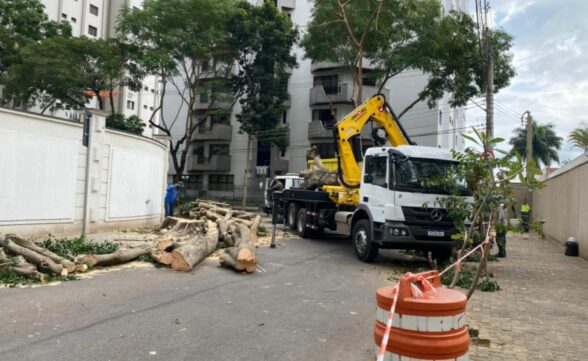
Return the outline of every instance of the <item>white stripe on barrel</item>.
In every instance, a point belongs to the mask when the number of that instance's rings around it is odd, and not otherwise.
[[[396,328],[414,331],[429,332],[443,332],[460,329],[465,326],[465,314],[461,313],[453,316],[431,317],[406,315],[405,315],[395,313],[392,326]],[[377,307],[376,317],[377,321],[385,325],[389,316],[389,311]]]
[[[384,356],[384,361],[431,361],[433,360],[428,360],[403,356],[386,351],[385,355]],[[444,360],[439,359],[434,361],[469,361],[469,358],[467,354],[457,358],[447,359],[442,359]],[[380,348],[376,347],[376,357],[379,353],[379,349]]]

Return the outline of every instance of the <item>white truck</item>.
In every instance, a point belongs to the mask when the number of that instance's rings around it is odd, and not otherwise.
[[[435,202],[448,194],[441,189],[430,188],[422,184],[422,180],[443,175],[449,167],[456,163],[448,149],[412,145],[402,126],[398,122],[382,95],[376,95],[336,124],[334,132],[338,153],[340,186],[323,186],[317,190],[289,189],[274,193],[273,221],[274,225],[283,217],[284,223],[303,237],[318,237],[325,228],[352,238],[357,258],[368,263],[376,257],[380,248],[410,249],[432,251],[435,258],[441,260],[449,258],[453,248],[461,243],[450,237],[457,232],[446,210],[438,207]],[[387,140],[391,146],[379,146],[368,148],[364,155],[354,143],[366,122],[373,119],[386,134]],[[462,195],[467,197],[472,195],[464,185]]]

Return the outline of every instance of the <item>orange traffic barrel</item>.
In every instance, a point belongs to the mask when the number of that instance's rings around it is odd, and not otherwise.
[[[464,361],[468,360],[468,352],[470,341],[469,333],[465,325],[465,313],[467,298],[463,293],[442,287],[438,271],[432,271],[419,274],[406,274],[401,278],[397,287],[392,286],[379,288],[376,293],[377,303],[377,318],[374,330],[374,336],[377,347],[377,355],[384,336],[394,296],[398,293],[395,309],[384,360],[398,361],[407,360],[415,361],[424,360],[449,360]]]

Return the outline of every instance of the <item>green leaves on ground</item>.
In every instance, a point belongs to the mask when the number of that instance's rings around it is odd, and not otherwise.
[[[82,254],[109,254],[117,251],[119,247],[116,243],[108,241],[102,242],[92,242],[87,240],[83,237],[76,238],[62,239],[52,238],[42,241],[41,246],[60,256],[73,260],[73,257]]]

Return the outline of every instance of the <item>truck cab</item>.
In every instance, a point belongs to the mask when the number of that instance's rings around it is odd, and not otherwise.
[[[302,182],[303,182],[303,178],[299,176],[295,173],[287,173],[289,174],[276,176],[273,178],[267,178],[264,187],[264,196],[263,211],[267,214],[271,213],[272,209],[273,199],[273,191],[278,191],[279,192],[288,189],[299,188]]]
[[[459,242],[452,239],[452,235],[457,232],[446,210],[439,207],[437,201],[449,194],[442,189],[428,188],[421,180],[443,176],[451,165],[457,164],[449,150],[431,147],[406,145],[395,147],[376,147],[368,149],[364,158],[361,184],[359,190],[359,205],[348,222],[352,228],[351,234],[358,258],[368,261],[374,258],[379,248],[387,248],[431,250],[440,258],[447,258],[453,247],[458,246]],[[463,196],[471,196],[464,183],[461,187]]]

